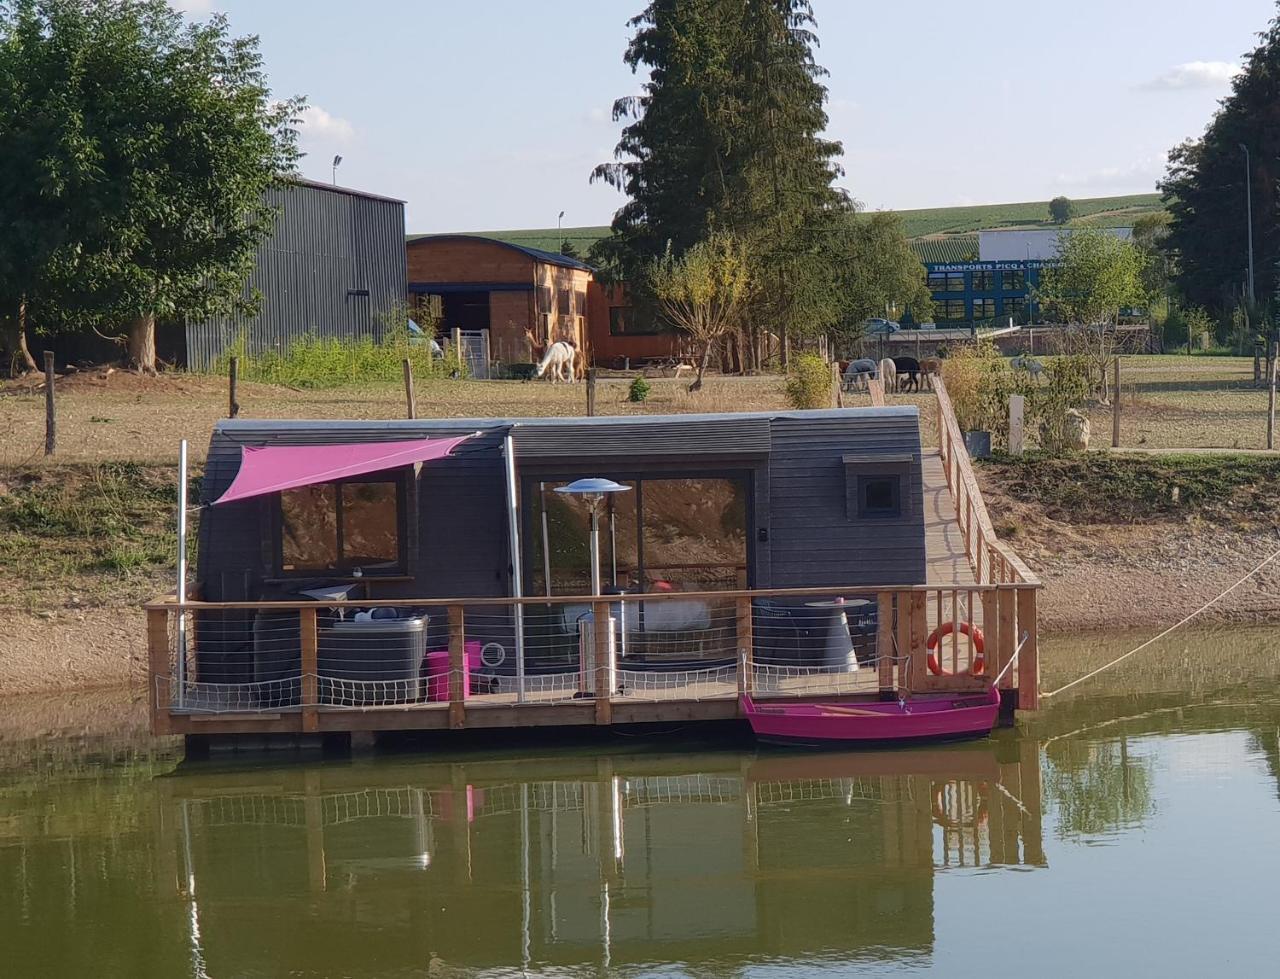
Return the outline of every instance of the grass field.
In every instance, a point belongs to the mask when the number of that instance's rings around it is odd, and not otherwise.
[[[226,379],[171,373],[152,380],[117,371],[107,377],[88,373],[58,382],[58,463],[173,462],[179,438],[189,438],[195,459],[202,457],[212,425],[226,414]],[[1145,449],[1195,448],[1256,449],[1265,447],[1267,391],[1254,387],[1251,358],[1167,355],[1125,357],[1122,370],[1122,447]],[[420,417],[522,417],[579,415],[585,412],[585,385],[435,380],[418,383],[417,408]],[[655,378],[649,400],[639,405],[626,401],[628,378],[602,380],[598,395],[598,412],[611,415],[787,410],[780,377],[710,378],[704,392],[689,396],[686,380]],[[396,384],[369,384],[320,390],[303,390],[258,384],[241,384],[242,418],[390,419],[404,416],[403,392]],[[42,391],[11,383],[0,392],[0,468],[44,464],[44,401]],[[932,396],[894,395],[892,401],[921,405],[925,443],[934,444]],[[1111,409],[1091,409],[1094,447],[1110,445]],[[867,403],[862,395],[850,398],[852,404]]]
[[[956,234],[1003,228],[1053,228],[1048,219],[1048,201],[905,210],[899,211],[909,238],[947,234]],[[1072,226],[1128,226],[1137,216],[1163,208],[1158,194],[1074,200],[1077,213]],[[556,229],[516,229],[496,231],[468,232],[545,250],[559,251],[560,236]],[[563,235],[583,254],[598,240],[608,235],[610,228],[603,226],[564,228]]]

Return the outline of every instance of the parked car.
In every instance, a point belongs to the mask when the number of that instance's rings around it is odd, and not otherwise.
[[[866,321],[865,332],[868,334],[892,334],[900,331],[901,327],[898,322],[889,320],[882,318],[873,318]]]
[[[413,345],[421,345],[429,343],[432,355],[436,357],[443,357],[443,350],[434,337],[430,337],[414,320],[408,319],[409,344]]]

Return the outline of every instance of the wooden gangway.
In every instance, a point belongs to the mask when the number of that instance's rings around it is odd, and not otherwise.
[[[1036,615],[1039,580],[993,530],[945,385],[936,377],[939,446],[922,454],[927,577],[923,584],[638,594],[604,600],[587,596],[372,600],[316,603],[153,600],[147,607],[152,728],[158,734],[258,734],[635,724],[736,718],[743,692],[762,700],[821,696],[852,701],[911,693],[982,690],[1009,662],[1021,642],[1017,665],[1002,674],[1006,703],[1026,710],[1038,707],[1039,670]],[[426,678],[358,680],[333,667],[332,635],[320,614],[327,609],[369,609],[378,607],[412,608],[436,623],[447,623],[447,648],[434,656],[434,672]],[[217,631],[251,618],[256,642],[261,622],[271,623],[267,637],[295,666],[242,683],[202,674],[195,648],[217,642]],[[707,626],[671,638],[645,663],[626,657],[627,622],[664,603],[697,601],[710,608]],[[834,663],[819,649],[788,634],[777,609],[845,602],[827,615],[847,618],[858,665]],[[482,671],[472,650],[503,629],[523,653],[516,670]],[[570,636],[558,625],[579,609],[591,611],[595,621],[624,625]],[[986,655],[980,661],[974,631],[962,635],[962,623],[981,629]],[[932,633],[950,623],[952,630],[932,651],[926,646]],[[352,656],[386,655],[348,645],[342,651]]]

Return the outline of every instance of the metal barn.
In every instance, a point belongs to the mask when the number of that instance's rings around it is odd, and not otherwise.
[[[243,335],[250,354],[283,349],[303,335],[351,338],[382,335],[382,317],[405,301],[406,274],[404,201],[305,179],[268,193],[268,201],[281,209],[274,233],[262,247],[245,289],[260,293],[260,308],[255,316],[222,318],[185,325],[185,362],[190,369],[207,369]]]

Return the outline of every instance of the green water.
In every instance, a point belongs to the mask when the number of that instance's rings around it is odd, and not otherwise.
[[[395,977],[491,974],[719,976],[892,975],[1178,976],[1274,975],[1280,956],[1275,910],[1280,891],[1280,674],[1273,629],[1239,629],[1185,636],[1130,661],[1105,684],[1081,686],[1017,728],[975,745],[891,752],[804,755],[726,745],[679,751],[673,741],[438,753],[399,751],[336,761],[282,756],[188,764],[140,731],[137,708],[96,700],[11,704],[0,723],[0,977]],[[1045,688],[1100,664],[1131,639],[1048,641]]]

